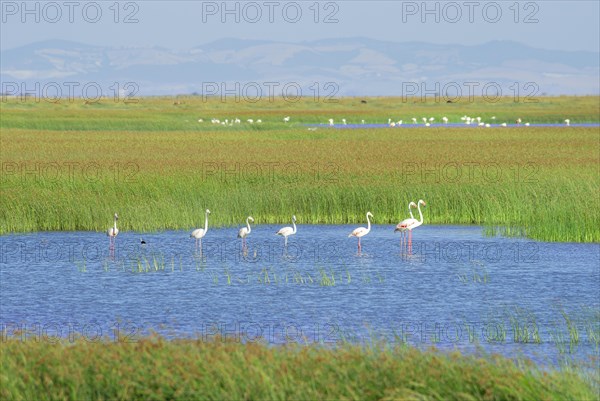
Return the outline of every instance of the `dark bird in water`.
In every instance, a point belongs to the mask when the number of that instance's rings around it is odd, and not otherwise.
[[[145,245],[146,243],[146,242],[142,237],[141,241],[141,245]]]

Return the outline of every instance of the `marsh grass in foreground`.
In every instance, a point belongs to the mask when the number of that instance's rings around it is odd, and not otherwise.
[[[318,346],[268,346],[256,343],[241,344],[236,342],[189,340],[168,340],[153,336],[138,339],[134,342],[87,342],[80,340],[55,344],[5,339],[0,346],[1,355],[0,398],[7,400],[35,399],[40,400],[164,399],[177,400],[201,399],[216,400],[350,399],[365,400],[431,399],[436,400],[597,400],[595,384],[587,382],[575,371],[542,370],[528,361],[515,362],[500,356],[466,356],[456,352],[447,354],[435,350],[421,351],[411,347],[376,344],[367,347],[344,344],[334,348]]]

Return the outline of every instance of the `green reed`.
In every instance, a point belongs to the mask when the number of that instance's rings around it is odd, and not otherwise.
[[[257,342],[243,344],[222,339],[209,340],[169,340],[156,336],[135,338],[133,342],[105,340],[90,342],[81,339],[50,344],[9,338],[0,345],[0,397],[5,400],[35,399],[41,400],[122,399],[156,399],[187,400],[192,398],[211,399],[354,399],[359,400],[446,399],[501,400],[508,399],[597,400],[597,390],[576,367],[564,370],[542,369],[527,360],[516,361],[495,355],[464,355],[457,352],[445,353],[435,350],[421,351],[405,345],[396,346],[378,342],[360,346],[341,342],[332,348],[319,345],[299,346],[270,346]]]

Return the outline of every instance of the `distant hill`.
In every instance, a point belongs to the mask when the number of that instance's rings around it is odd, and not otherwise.
[[[491,94],[500,87],[503,95],[513,95],[518,86],[521,96],[528,93],[556,95],[563,94],[600,94],[600,54],[596,52],[543,50],[508,41],[495,41],[476,46],[442,45],[414,42],[396,43],[357,37],[341,39],[328,39],[298,43],[229,39],[224,39],[182,51],[156,47],[139,48],[94,46],[68,41],[44,41],[1,52],[0,78],[4,92],[22,83],[31,90],[38,81],[41,87],[53,81],[62,87],[64,82],[97,83],[108,96],[115,81],[120,88],[127,82],[136,82],[140,95],[201,93],[208,88],[215,92],[215,86],[205,83],[224,83],[225,88],[234,89],[234,82],[240,82],[240,88],[249,82],[248,97],[255,93],[252,88],[258,85],[266,96],[269,88],[266,82],[276,82],[280,85],[271,84],[275,94],[280,96],[283,86],[301,88],[302,95],[313,96],[318,86],[320,96],[401,95],[410,92],[416,95],[436,92],[436,82],[441,90],[446,86],[452,96],[459,87],[466,97],[470,84],[476,95],[482,95],[482,86],[487,84]],[[527,82],[537,84],[526,89]],[[335,84],[326,87],[328,81]]]

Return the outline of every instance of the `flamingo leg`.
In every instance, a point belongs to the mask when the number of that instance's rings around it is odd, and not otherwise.
[[[405,244],[405,239],[406,235],[405,232],[402,231],[400,235],[400,246],[401,254],[404,250]]]
[[[411,254],[412,252],[412,230],[409,230],[409,234],[408,247],[408,253]]]
[[[109,239],[109,256],[112,258],[114,258],[115,250],[115,237],[111,236]]]
[[[402,231],[400,234],[400,250],[402,253],[403,245],[403,240],[404,234]]]
[[[287,247],[287,236],[283,237],[285,238],[284,242],[284,246]]]

